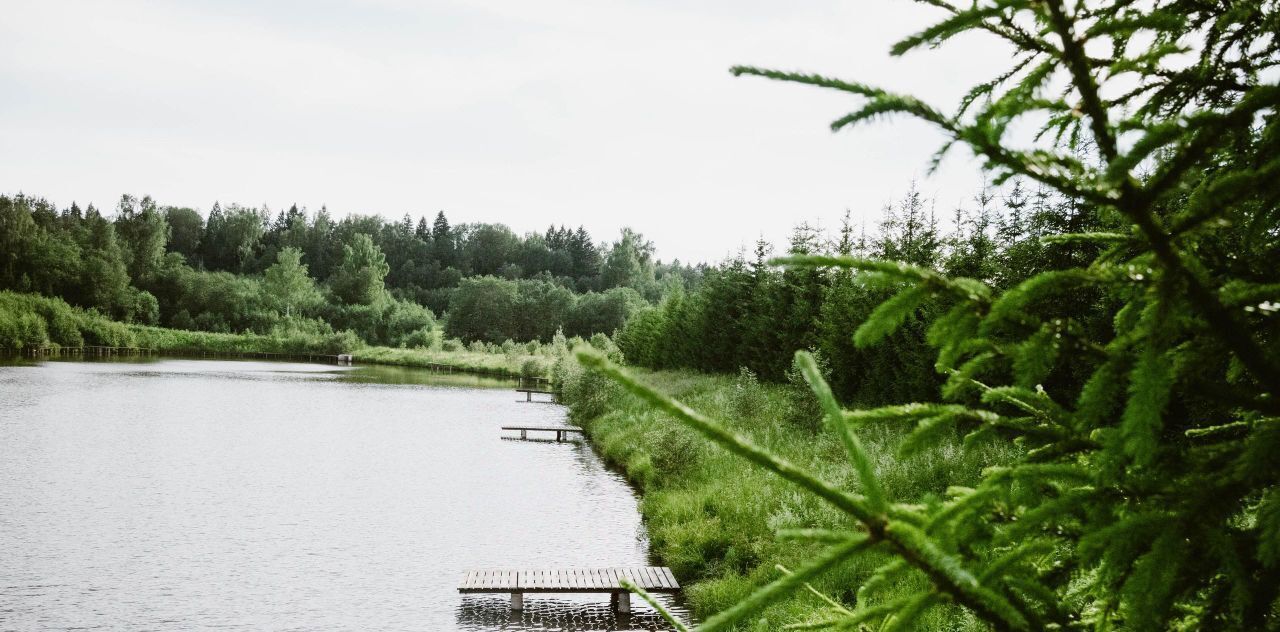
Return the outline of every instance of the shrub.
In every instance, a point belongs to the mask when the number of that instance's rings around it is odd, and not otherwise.
[[[823,412],[819,401],[805,380],[798,358],[792,364],[785,374],[788,385],[787,394],[787,421],[792,425],[810,432],[817,432],[821,427]],[[829,365],[818,351],[810,351],[824,380],[829,380],[831,376]]]
[[[764,393],[756,374],[748,368],[741,367],[733,385],[731,410],[738,418],[746,418],[758,415],[765,404]]]
[[[543,366],[541,362],[534,358],[530,358],[525,360],[521,366],[520,372],[521,376],[529,378],[542,376],[543,370]]]
[[[436,344],[437,337],[433,329],[428,327],[424,327],[401,337],[399,346],[413,348],[429,348]]]

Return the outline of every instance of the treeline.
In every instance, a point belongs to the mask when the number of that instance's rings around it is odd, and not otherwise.
[[[689,368],[714,372],[736,372],[744,368],[769,381],[794,381],[807,392],[792,364],[795,349],[808,349],[818,358],[834,390],[843,400],[870,405],[893,401],[936,399],[942,377],[933,368],[937,352],[929,347],[925,331],[928,324],[950,306],[941,299],[925,300],[909,321],[881,344],[860,349],[851,334],[880,304],[901,290],[870,275],[822,268],[778,268],[767,263],[774,255],[850,255],[894,261],[929,268],[953,276],[975,278],[1006,289],[1038,272],[1083,264],[1098,251],[1095,247],[1041,242],[1042,235],[1097,230],[1102,223],[1096,212],[1075,201],[1013,183],[1002,196],[984,187],[969,207],[952,209],[946,230],[935,206],[913,186],[900,200],[886,206],[877,226],[854,226],[848,215],[835,235],[803,223],[795,228],[784,252],[775,253],[771,245],[761,240],[750,257],[744,252],[703,273],[698,289],[670,291],[657,306],[636,312],[616,338],[629,363],[652,368]],[[1078,316],[1086,323],[1098,297],[1081,295]]]
[[[335,221],[324,207],[314,214],[294,206],[273,216],[267,209],[215,204],[206,217],[193,208],[156,205],[155,200],[124,195],[111,216],[74,204],[61,210],[47,200],[20,195],[0,197],[0,289],[53,296],[119,321],[214,332],[299,333],[324,336],[350,330],[368,344],[411,347],[439,345],[446,336],[498,344],[508,339],[549,341],[558,329],[570,336],[614,332],[645,300],[656,300],[671,277],[694,283],[699,270],[655,261],[652,243],[628,229],[612,244],[596,243],[584,228],[551,227],[544,233],[518,236],[503,224],[450,224],[442,211],[434,217],[388,222],[379,217],[354,215]]]

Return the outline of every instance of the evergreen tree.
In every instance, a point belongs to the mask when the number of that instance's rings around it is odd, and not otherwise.
[[[821,574],[850,568],[855,555],[878,567],[856,591],[856,601],[821,595],[831,607],[804,629],[915,629],[926,612],[943,608],[953,621],[975,620],[995,630],[1275,630],[1280,592],[1280,426],[1277,422],[1280,344],[1276,231],[1280,183],[1280,89],[1271,73],[1280,63],[1280,7],[1268,2],[1067,3],[1063,0],[1014,0],[963,5],[934,2],[945,14],[939,22],[893,46],[894,55],[938,45],[969,31],[1000,39],[1015,51],[1010,67],[975,88],[948,114],[913,97],[823,76],[737,66],[733,73],[822,86],[866,100],[832,125],[835,130],[895,113],[920,119],[980,157],[999,182],[1021,176],[1043,187],[1028,227],[1008,226],[1050,248],[1046,267],[1007,287],[931,270],[930,218],[909,198],[897,209],[882,253],[897,261],[837,256],[790,256],[777,262],[788,267],[846,269],[893,292],[851,332],[860,348],[883,342],[930,303],[946,309],[927,329],[941,376],[943,402],[922,401],[867,409],[843,410],[812,355],[800,350],[795,359],[847,455],[856,482],[823,480],[807,467],[782,460],[584,349],[580,357],[665,413],[722,446],[785,479],[847,517],[850,529],[790,531],[787,536],[812,543],[812,555],[751,596],[703,622],[701,630],[727,629]],[[910,426],[900,452],[930,451],[946,433],[961,433],[969,447],[1000,440],[1017,448],[1010,460],[985,469],[978,484],[923,498],[901,498],[876,472],[882,456],[868,454],[858,435],[884,423]],[[1017,147],[1005,135],[1021,125],[1038,126],[1043,144]],[[1081,317],[1081,296],[1088,296],[1098,317]]]

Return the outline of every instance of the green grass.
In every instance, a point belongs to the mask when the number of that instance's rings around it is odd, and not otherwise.
[[[524,351],[510,353],[478,352],[466,350],[456,351],[431,350],[426,348],[406,349],[382,347],[364,347],[353,352],[355,362],[372,363],[406,367],[435,368],[443,365],[458,370],[475,373],[513,377],[546,377],[555,361],[554,357],[541,354],[531,354]]]
[[[848,519],[816,498],[714,446],[601,377],[589,374],[570,360],[558,365],[556,373],[574,422],[581,424],[606,459],[620,468],[642,491],[641,507],[655,554],[678,575],[694,613],[701,617],[723,610],[781,574],[776,565],[794,568],[803,560],[812,559],[816,544],[779,541],[774,534],[781,528],[849,528]],[[807,468],[838,486],[857,491],[855,479],[838,438],[813,429],[817,423],[796,417],[798,394],[791,385],[759,384],[752,376],[726,376],[677,371],[631,370],[645,382],[718,420],[772,452]],[[963,448],[957,436],[941,442],[937,448],[906,458],[897,458],[894,451],[906,428],[867,427],[857,430],[875,459],[875,467],[891,500],[926,501],[952,485],[974,485],[983,467],[1008,459],[1010,446],[990,442]],[[855,602],[858,588],[886,558],[870,553],[821,578],[813,587],[850,606]],[[819,618],[825,604],[806,592],[773,605],[763,613],[767,630]],[[935,609],[921,629],[966,630],[983,628],[957,609]],[[912,578],[892,592],[902,594],[919,587]]]

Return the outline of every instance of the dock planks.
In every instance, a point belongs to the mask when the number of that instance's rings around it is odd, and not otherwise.
[[[546,400],[546,403],[556,403],[557,399],[557,395],[555,391],[537,389],[517,388],[515,392],[527,394],[525,402],[534,402],[533,397],[532,399],[533,394],[543,394],[551,396],[550,400]]]
[[[467,571],[458,587],[459,593],[557,593],[626,592],[619,582],[626,577],[648,592],[677,592],[681,588],[668,567],[612,567],[607,568],[597,568],[478,570]]]
[[[584,429],[568,426],[502,426],[501,430],[509,430],[520,431],[520,439],[527,439],[529,431],[541,431],[554,432],[556,437],[556,441],[567,441],[570,433],[577,433],[585,436]]]

